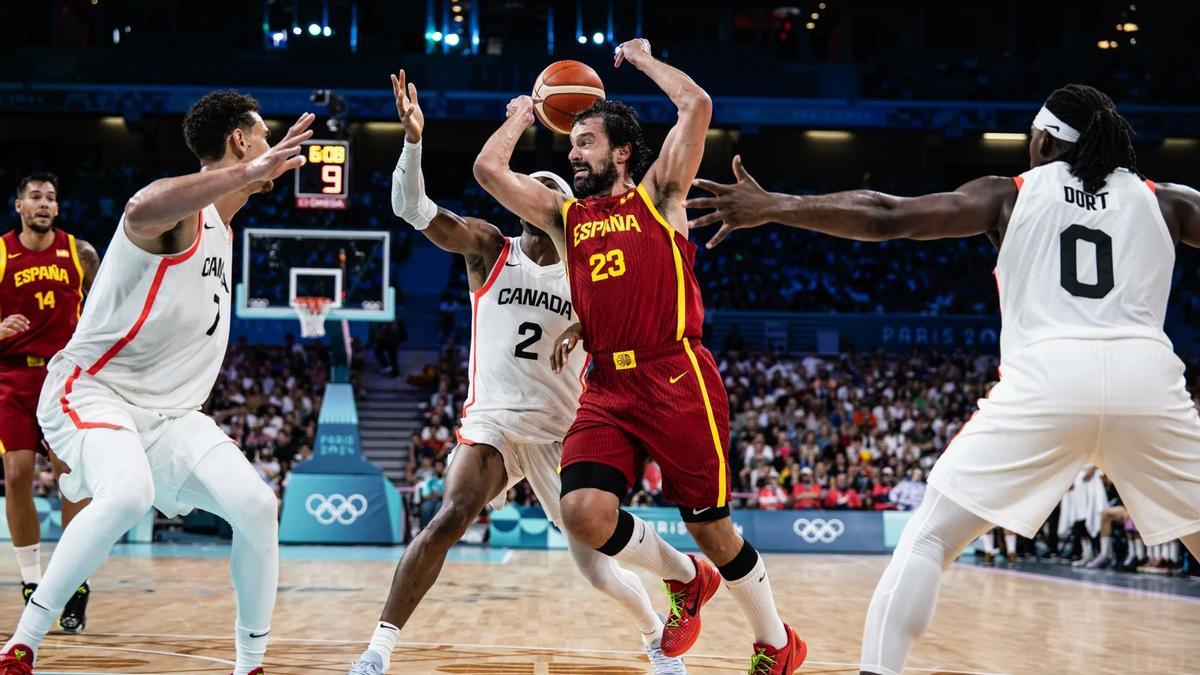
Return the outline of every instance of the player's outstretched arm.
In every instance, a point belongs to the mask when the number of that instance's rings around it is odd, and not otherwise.
[[[507,120],[488,140],[474,162],[473,172],[477,182],[505,208],[527,222],[551,235],[561,252],[563,222],[560,216],[566,197],[527,175],[515,172],[509,166],[514,149],[523,132],[534,123],[533,102],[529,96],[519,96],[507,105]]]
[[[617,48],[614,67],[626,61],[645,74],[668,95],[678,112],[678,120],[669,132],[656,159],[643,180],[652,189],[656,203],[671,195],[682,195],[686,193],[699,168],[703,156],[705,139],[712,115],[712,102],[708,94],[685,73],[653,57],[648,40],[639,38],[624,43]]]
[[[308,128],[316,116],[306,112],[296,122],[281,141],[253,161],[219,169],[157,180],[143,188],[130,199],[125,208],[125,228],[135,239],[153,240],[172,230],[186,219],[194,218],[199,211],[219,198],[252,185],[274,179],[286,172],[304,165],[304,157],[300,154],[301,144],[313,134]]]
[[[1176,243],[1182,243],[1195,248],[1200,248],[1200,192],[1185,185],[1165,183],[1159,183],[1156,187],[1156,194],[1158,202]]]
[[[486,259],[487,269],[493,264],[503,246],[503,236],[495,226],[479,219],[462,217],[435,204],[425,193],[421,163],[424,121],[415,84],[407,81],[406,73],[403,69],[390,76],[398,114],[405,128],[405,144],[392,176],[391,197],[393,212],[423,234],[440,248],[446,251]]]
[[[97,250],[88,242],[80,239],[76,239],[76,249],[83,272],[82,289],[85,296],[89,293],[100,264],[100,260]]]
[[[720,223],[721,227],[708,243],[707,248],[715,247],[734,230],[754,227],[771,222],[861,241],[879,241],[902,238],[925,240],[971,236],[996,231],[1007,206],[1015,200],[1017,187],[1011,178],[993,176],[976,179],[953,191],[913,197],[899,197],[868,190],[858,190],[815,196],[800,196],[766,192],[742,166],[740,155],[732,161],[737,183],[725,185],[705,180],[694,180],[694,186],[709,192],[712,196],[687,200],[684,208],[715,209],[691,222],[693,228]]]

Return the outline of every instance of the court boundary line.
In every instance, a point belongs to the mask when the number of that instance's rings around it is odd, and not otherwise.
[[[491,649],[513,651],[521,650],[568,654],[605,654],[629,656],[645,656],[642,650],[631,650],[547,647],[520,645],[453,643],[449,642],[417,642],[399,641],[395,646],[456,648],[467,649]],[[233,641],[231,636],[142,633],[87,633],[88,637],[145,638],[155,638],[206,641]],[[272,636],[271,642],[293,642],[344,645],[363,645],[366,641],[328,638],[296,638]],[[944,667],[937,668],[906,666],[906,670],[926,673],[953,672],[957,675],[1007,675],[1001,672],[987,671],[973,671]],[[689,658],[744,661],[747,657],[743,655],[689,654]],[[805,665],[834,667],[859,668],[860,663],[852,663],[816,661],[807,659]],[[210,657],[196,657],[214,660]],[[218,660],[222,663],[231,663]]]
[[[149,654],[207,661],[221,665],[236,666],[236,661],[194,654],[183,654],[172,652],[126,647],[114,647],[98,645],[76,643],[64,645],[57,644],[53,645],[56,649],[69,648],[105,651],[114,651]],[[106,636],[110,634],[93,634],[97,636]]]
[[[1200,597],[1145,589],[1141,589],[1108,584],[1102,582],[1049,575],[1023,570],[989,567],[959,563],[956,567],[975,570],[983,573],[1005,575],[1054,582],[1078,587],[1113,591],[1135,596],[1182,601],[1191,604],[1200,604]]]

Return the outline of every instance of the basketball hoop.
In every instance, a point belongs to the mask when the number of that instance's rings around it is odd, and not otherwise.
[[[331,309],[333,299],[326,297],[296,297],[291,304],[301,323],[301,338],[317,338],[325,336],[325,321]]]

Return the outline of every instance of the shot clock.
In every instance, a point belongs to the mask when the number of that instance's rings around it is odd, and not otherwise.
[[[337,209],[342,210],[347,208],[349,189],[350,151],[348,141],[320,140],[311,140],[302,144],[302,153],[307,160],[304,166],[295,171],[295,199],[297,208]]]

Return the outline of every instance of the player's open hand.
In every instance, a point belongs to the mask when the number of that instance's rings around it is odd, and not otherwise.
[[[262,183],[269,186],[270,182],[284,173],[304,165],[305,159],[301,153],[301,144],[312,136],[312,132],[309,128],[316,117],[313,113],[304,113],[292,126],[281,140],[266,152],[248,164],[248,176],[251,183]]]
[[[13,314],[4,318],[0,323],[0,340],[6,339],[26,331],[30,328],[30,322],[26,317],[20,314]]]
[[[647,57],[651,56],[651,48],[650,43],[647,39],[641,38],[637,38],[624,42],[616,48],[614,59],[614,67],[619,67],[623,62],[628,61],[636,67],[641,59]]]
[[[531,126],[535,121],[533,109],[534,109],[534,100],[529,95],[522,95],[513,99],[507,104],[506,113],[507,118],[519,117],[525,121],[525,126]]]
[[[424,123],[423,113],[419,105],[415,84],[407,82],[405,70],[400,68],[399,73],[390,76],[398,114],[405,129],[406,140],[413,144],[420,141],[422,136]]]
[[[719,222],[721,226],[718,232],[707,242],[706,247],[710,249],[719,244],[734,230],[754,227],[769,221],[770,210],[774,203],[773,195],[764,190],[744,168],[739,155],[734,157],[732,166],[737,182],[733,184],[721,184],[702,179],[693,180],[693,186],[711,193],[712,197],[695,198],[684,201],[685,209],[699,209],[710,208],[715,210],[689,222],[689,228],[705,227]]]
[[[582,338],[581,331],[581,327],[579,323],[575,323],[563,332],[555,342],[550,358],[552,371],[558,374],[565,366],[571,352],[577,345]]]

